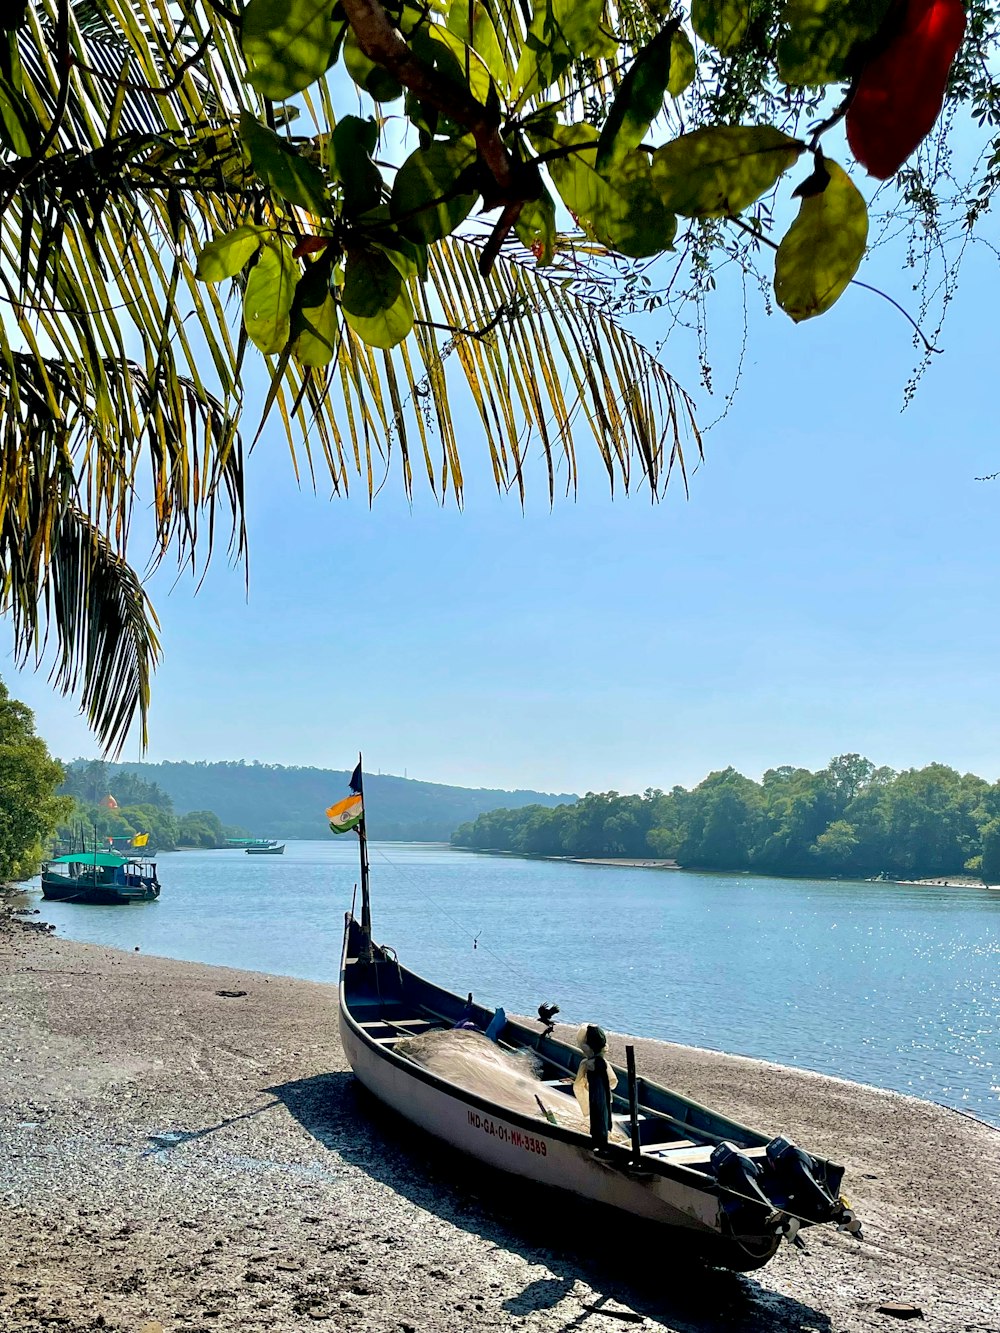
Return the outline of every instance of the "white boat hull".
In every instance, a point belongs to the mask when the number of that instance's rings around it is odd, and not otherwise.
[[[484,1111],[444,1081],[422,1071],[365,1039],[342,1009],[340,1023],[343,1048],[358,1079],[380,1101],[451,1147],[500,1170],[622,1210],[634,1216],[706,1235],[720,1235],[719,1200],[703,1190],[663,1176],[635,1176],[595,1158],[588,1145],[569,1142],[546,1133],[546,1121],[531,1122],[531,1128],[504,1118],[493,1108]]]

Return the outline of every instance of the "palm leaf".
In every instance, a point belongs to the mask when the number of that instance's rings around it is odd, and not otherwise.
[[[101,742],[119,747],[135,714],[145,729],[150,674],[158,653],[153,612],[130,565],[129,533],[135,504],[151,504],[155,522],[154,564],[168,555],[193,566],[209,557],[220,529],[236,555],[244,552],[242,380],[253,352],[237,322],[242,279],[219,289],[196,282],[193,259],[206,240],[250,217],[299,226],[247,170],[233,130],[243,109],[266,121],[269,110],[248,87],[233,25],[199,0],[88,0],[71,4],[65,54],[59,50],[61,0],[34,0],[20,35],[24,93],[49,141],[43,158],[23,159],[0,153],[0,422],[0,577],[22,661],[55,636],[55,686],[79,693]],[[488,279],[478,274],[479,236],[474,233],[435,247],[427,284],[410,283],[418,321],[406,342],[383,354],[368,347],[342,321],[333,365],[305,369],[286,356],[271,361],[268,407],[283,422],[294,467],[313,480],[323,472],[340,494],[357,480],[371,496],[394,467],[408,492],[419,470],[439,495],[462,498],[463,472],[451,401],[457,382],[471,397],[498,487],[524,492],[526,462],[541,457],[550,489],[575,487],[580,432],[591,435],[614,487],[644,484],[657,496],[675,466],[685,469],[684,444],[701,449],[690,400],[656,359],[565,269],[537,270],[520,247],[506,247]],[[512,53],[524,42],[522,6],[506,4],[503,40]],[[308,101],[330,125],[335,107],[327,80]],[[583,73],[595,86],[612,87],[618,72],[599,63]],[[66,55],[72,60],[67,97],[61,96]],[[576,97],[575,74],[559,90]]]

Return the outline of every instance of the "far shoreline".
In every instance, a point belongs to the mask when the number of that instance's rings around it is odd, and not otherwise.
[[[710,874],[725,877],[783,879],[822,883],[840,882],[861,884],[874,883],[889,884],[905,887],[939,887],[965,889],[982,889],[994,892],[1000,891],[1000,884],[988,884],[973,876],[952,875],[941,878],[930,877],[911,879],[842,876],[838,875],[809,875],[747,869],[720,869],[708,867],[684,866],[672,859],[628,857],[584,857],[518,852],[508,850],[456,846],[451,844],[453,850],[479,855],[582,865],[674,871],[683,871],[690,874]]]

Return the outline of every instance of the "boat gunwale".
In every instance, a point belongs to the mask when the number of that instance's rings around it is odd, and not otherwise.
[[[358,924],[349,911],[346,915],[339,985],[339,1008],[342,1019],[346,1018],[353,1035],[380,1059],[461,1102],[524,1129],[588,1150],[593,1146],[589,1134],[505,1107],[470,1091],[396,1052],[392,1048],[371,1037],[354,1017],[347,1004],[345,979],[350,926]],[[707,1194],[719,1195],[719,1188],[715,1179],[687,1165],[646,1154],[640,1149],[641,1164],[635,1169],[669,1178]],[[460,997],[401,964],[396,960],[383,959],[431,990],[443,993],[460,1002]],[[611,1156],[605,1160],[613,1166],[633,1162],[631,1146],[612,1143],[607,1146]],[[712,1116],[716,1113],[651,1080],[643,1079],[645,1085],[679,1097],[689,1105]],[[754,1138],[764,1138],[759,1132],[730,1120],[729,1123]],[[571,1054],[576,1054],[569,1045],[556,1039],[548,1038],[554,1045]],[[507,1024],[533,1037],[537,1036],[512,1019]],[[652,1107],[646,1107],[655,1117],[662,1114]],[[625,1073],[617,1067],[612,1066],[618,1075]]]

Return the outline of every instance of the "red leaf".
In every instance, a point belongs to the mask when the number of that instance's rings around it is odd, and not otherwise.
[[[293,258],[297,259],[309,254],[318,252],[328,247],[333,242],[331,237],[311,236],[305,238],[296,245],[293,251]]]
[[[885,48],[865,66],[846,118],[847,137],[854,156],[875,178],[886,179],[894,174],[929,133],[941,110],[951,66],[964,34],[967,19],[961,0],[905,0],[900,26]]]

